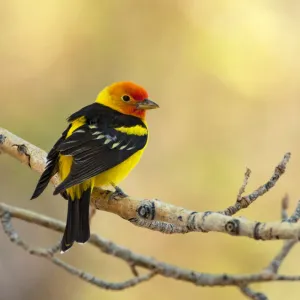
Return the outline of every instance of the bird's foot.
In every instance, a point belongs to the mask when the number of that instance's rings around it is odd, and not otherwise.
[[[117,200],[128,197],[128,196],[120,187],[113,185],[114,189],[116,190],[110,194],[109,199],[110,200]]]

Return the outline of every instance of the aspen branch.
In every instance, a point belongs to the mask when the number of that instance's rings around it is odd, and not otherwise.
[[[181,268],[135,253],[128,249],[118,245],[95,234],[91,234],[89,243],[103,252],[125,261],[132,271],[133,278],[119,283],[107,282],[97,278],[62,261],[58,257],[59,243],[50,248],[33,248],[21,238],[12,226],[12,219],[15,218],[59,232],[64,232],[65,223],[54,219],[28,210],[0,203],[0,217],[3,229],[11,241],[22,248],[30,254],[45,258],[70,273],[77,276],[90,283],[104,289],[118,290],[131,287],[150,279],[154,276],[159,275],[192,283],[199,286],[225,286],[232,285],[240,288],[241,292],[253,299],[268,299],[264,294],[253,291],[248,285],[256,282],[279,281],[300,281],[300,276],[278,274],[278,270],[284,259],[300,238],[300,224],[296,222],[300,219],[300,201],[294,214],[288,219],[287,211],[288,201],[286,197],[282,204],[282,222],[258,222],[231,216],[240,210],[246,208],[272,188],[284,173],[291,154],[287,153],[282,160],[276,167],[271,177],[266,183],[247,195],[243,196],[251,173],[250,168],[246,170],[243,183],[238,193],[235,204],[220,212],[198,212],[175,206],[156,199],[137,199],[129,196],[121,199],[111,199],[111,191],[106,191],[99,189],[95,189],[92,195],[90,218],[94,215],[96,209],[113,213],[130,222],[134,225],[169,234],[195,232],[219,232],[237,236],[244,236],[255,239],[268,240],[282,239],[287,240],[279,254],[272,260],[268,267],[258,273],[237,275],[229,274],[217,274],[203,273]],[[46,162],[46,152],[0,127],[0,152],[8,154],[39,173],[43,172]],[[139,275],[138,267],[148,270],[147,275]],[[59,178],[55,175],[51,181],[55,187],[59,182]]]
[[[266,223],[253,221],[238,217],[236,218],[229,216],[237,211],[250,205],[258,198],[270,190],[284,173],[288,162],[290,158],[290,153],[286,153],[282,161],[277,166],[269,181],[248,195],[239,198],[234,206],[231,206],[223,211],[217,212],[205,211],[207,212],[198,212],[175,206],[156,199],[149,200],[145,199],[140,200],[129,196],[121,199],[122,201],[111,199],[111,192],[95,188],[91,198],[92,205],[97,209],[116,214],[125,219],[138,226],[169,234],[195,232],[208,232],[212,231],[225,233],[237,236],[244,236],[256,239],[266,240],[279,239],[298,239],[300,236],[300,224],[292,224],[288,222],[270,222]],[[9,154],[39,173],[43,172],[46,162],[46,152],[5,130],[0,128],[0,151]],[[58,177],[54,176],[51,181],[56,186],[59,182]]]
[[[118,245],[108,240],[103,238],[96,234],[92,234],[88,243],[93,245],[104,253],[111,255],[122,260],[135,267],[141,267],[152,272],[147,275],[151,277],[158,274],[167,277],[192,283],[201,286],[222,286],[247,284],[251,283],[273,281],[300,281],[300,276],[296,275],[282,275],[265,272],[241,275],[201,273],[191,270],[180,268],[173,265],[158,261],[153,258],[137,254],[126,248]],[[13,243],[15,243],[33,255],[45,257],[72,274],[79,276],[79,274],[85,274],[80,276],[87,281],[100,287],[104,287],[95,283],[97,279],[82,271],[76,269],[59,260],[57,264],[57,257],[54,262],[51,258],[56,252],[56,248],[51,251],[52,248],[43,250],[39,248],[35,250],[22,240],[12,227],[11,219],[15,218],[59,232],[63,232],[65,227],[64,223],[44,215],[20,208],[0,203],[0,216],[3,228],[5,232]],[[93,277],[95,280],[87,280],[85,279]]]

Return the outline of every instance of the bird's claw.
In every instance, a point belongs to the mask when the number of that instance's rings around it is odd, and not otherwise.
[[[109,199],[110,200],[117,200],[119,199],[128,197],[129,196],[125,193],[123,191],[120,187],[116,186],[114,186],[115,190],[115,191],[110,194]]]

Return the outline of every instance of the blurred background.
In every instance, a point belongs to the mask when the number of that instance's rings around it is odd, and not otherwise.
[[[251,191],[270,177],[276,165],[287,151],[292,151],[292,158],[286,173],[275,188],[246,210],[238,214],[253,220],[268,221],[280,219],[280,202],[286,191],[291,196],[291,212],[299,199],[300,163],[300,86],[299,82],[300,68],[300,2],[296,0],[209,0],[205,1],[189,0],[75,0],[71,1],[49,0],[1,0],[0,5],[0,125],[45,150],[49,150],[66,126],[66,118],[73,112],[94,101],[97,94],[104,86],[119,80],[130,80],[142,85],[148,90],[151,98],[160,104],[161,109],[148,113],[148,121],[151,132],[150,143],[139,165],[121,185],[126,192],[137,197],[156,198],[197,211],[223,209],[234,202],[246,167],[252,168],[252,175],[247,191]],[[184,297],[204,299],[245,299],[236,288],[203,288],[187,283],[159,277],[135,287],[119,292],[101,290],[70,275],[41,258],[31,256],[10,242],[0,229],[0,300],[71,299],[148,300],[156,298],[178,300]],[[257,272],[267,265],[282,245],[281,241],[264,242],[212,233],[206,234],[196,233],[169,236],[136,227],[114,215],[99,211],[93,221],[92,231],[134,251],[170,263],[202,272],[217,273],[244,273]],[[63,220],[66,216],[66,202],[59,197],[52,197],[52,186],[37,200],[29,201],[39,176],[7,155],[0,155],[1,170],[0,177],[1,201],[39,212]],[[127,265],[88,246],[76,246],[64,256],[65,260],[105,280],[123,281],[132,275]],[[51,246],[62,235],[15,220],[14,225],[22,237],[35,246]],[[267,283],[252,285],[259,291],[266,292],[270,299],[298,299],[299,283]],[[281,273],[300,274],[299,247],[295,247],[284,263]]]

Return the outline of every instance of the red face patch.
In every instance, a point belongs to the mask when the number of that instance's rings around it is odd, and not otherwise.
[[[137,101],[141,101],[148,98],[148,94],[146,90],[142,87],[135,84],[131,82],[122,82],[121,84],[123,85],[124,91],[134,99]]]

